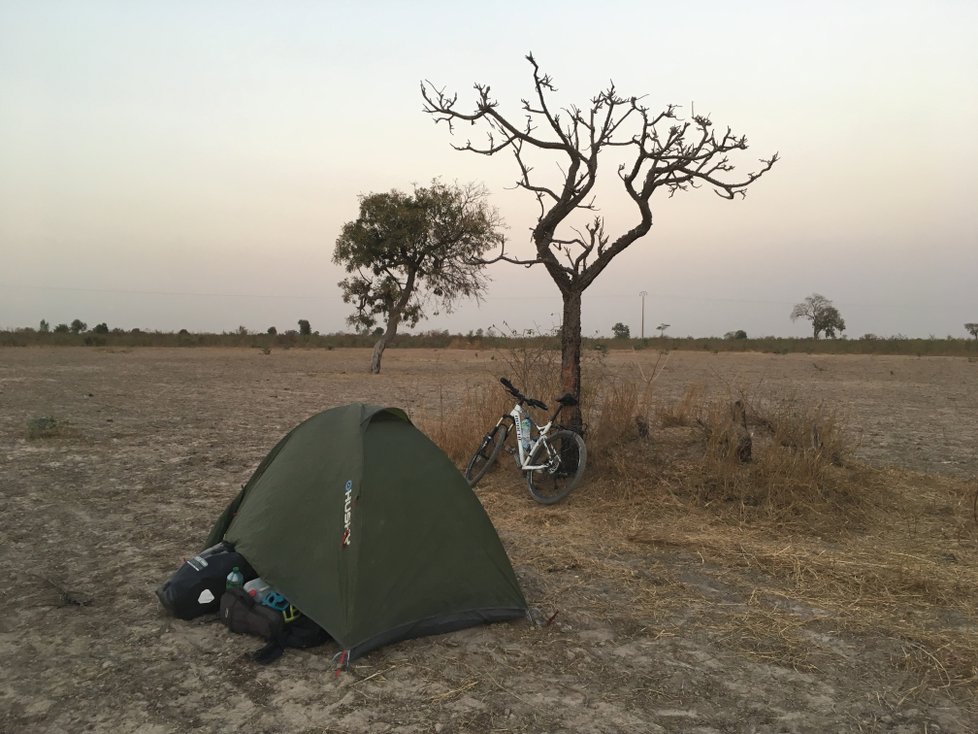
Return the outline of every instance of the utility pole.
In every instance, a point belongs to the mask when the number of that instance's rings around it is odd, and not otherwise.
[[[645,298],[648,294],[648,292],[644,290],[639,293],[642,300],[641,325],[641,338],[645,339],[644,338],[645,307]]]

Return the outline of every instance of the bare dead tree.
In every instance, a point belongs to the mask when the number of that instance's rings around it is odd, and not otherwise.
[[[455,149],[491,156],[508,150],[514,157],[520,173],[515,185],[533,194],[540,212],[531,234],[536,253],[530,258],[515,257],[505,252],[505,244],[493,260],[528,266],[543,264],[560,291],[563,299],[561,388],[579,397],[581,376],[581,295],[617,255],[650,232],[653,221],[651,199],[658,190],[671,195],[705,185],[727,200],[746,195],[746,189],[776,164],[778,154],[762,160],[759,169],[736,179],[729,154],[748,149],[746,137],[735,135],[729,128],[718,134],[708,116],[696,115],[685,121],[674,104],[655,114],[637,97],[621,96],[612,82],[583,108],[574,105],[556,109],[551,99],[557,90],[551,77],[542,73],[532,54],[527,56],[533,74],[534,97],[522,100],[523,123],[501,113],[488,85],[475,84],[475,107],[462,110],[457,97],[427,81],[420,83],[426,111],[437,122],[446,122],[453,135],[456,122],[480,126],[485,134],[485,143],[454,145]],[[573,226],[570,218],[581,211],[596,212],[593,194],[603,154],[618,160],[617,175],[637,211],[633,226],[614,237],[606,232],[605,219],[597,213],[581,227]],[[551,183],[531,166],[531,155],[553,155],[561,174]],[[582,426],[579,407],[569,416],[572,427]]]

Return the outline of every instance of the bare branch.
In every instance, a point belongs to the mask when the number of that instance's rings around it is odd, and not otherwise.
[[[475,84],[476,99],[472,110],[459,111],[457,95],[450,96],[430,82],[421,83],[426,112],[438,122],[462,122],[483,127],[487,143],[479,146],[469,141],[455,148],[490,156],[507,148],[512,149],[520,174],[515,187],[526,189],[536,198],[540,212],[532,232],[537,258],[523,259],[507,256],[503,250],[493,259],[525,265],[543,264],[563,293],[582,292],[616,255],[649,232],[652,224],[651,199],[660,188],[671,197],[678,192],[707,186],[726,199],[744,196],[748,187],[769,171],[778,160],[777,154],[761,161],[761,168],[735,178],[731,175],[735,169],[729,154],[748,149],[746,137],[735,135],[729,127],[717,131],[708,115],[694,115],[682,120],[678,105],[668,105],[653,115],[642,96],[622,97],[612,82],[593,97],[586,108],[552,103],[558,88],[550,76],[543,73],[533,55],[529,53],[533,88],[532,97],[521,100],[522,125],[502,114],[487,85]],[[576,237],[558,234],[575,212],[596,209],[593,193],[602,151],[607,147],[631,152],[617,168],[617,174],[638,212],[634,225],[613,239],[604,231],[604,221],[597,216],[582,232],[571,227]],[[559,153],[555,166],[561,184],[550,183],[534,169],[526,155],[529,149]]]

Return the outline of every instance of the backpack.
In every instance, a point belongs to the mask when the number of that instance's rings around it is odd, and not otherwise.
[[[287,618],[282,612],[261,604],[241,588],[231,588],[223,594],[220,601],[220,619],[232,632],[256,635],[266,640],[268,644],[251,654],[251,658],[261,664],[268,664],[279,658],[286,647],[305,648],[321,645],[330,639],[328,633],[312,620],[290,606]]]
[[[237,566],[246,580],[256,577],[256,573],[242,555],[236,552],[230,543],[222,542],[203,551],[196,556],[184,562],[171,577],[155,590],[156,595],[166,610],[178,618],[188,620],[209,613],[218,612],[221,596],[225,589],[228,574]]]

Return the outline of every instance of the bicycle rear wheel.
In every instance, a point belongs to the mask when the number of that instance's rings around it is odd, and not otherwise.
[[[534,449],[529,460],[530,464],[546,466],[541,469],[527,471],[526,475],[529,492],[533,499],[543,504],[554,504],[565,498],[580,483],[586,464],[586,446],[582,437],[573,431],[562,429],[540,441]]]
[[[474,488],[477,484],[493,466],[501,451],[508,435],[508,426],[499,423],[485,436],[481,444],[469,461],[463,474],[468,482],[470,487]]]

